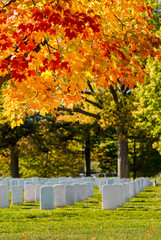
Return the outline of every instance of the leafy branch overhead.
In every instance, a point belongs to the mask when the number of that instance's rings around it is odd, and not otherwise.
[[[4,91],[6,110],[6,115],[11,117],[11,121],[14,121],[17,115],[17,122],[13,124],[18,124],[26,109],[30,114],[33,110],[37,110],[44,114],[49,111],[53,112],[60,106],[71,108],[74,102],[79,102],[83,100],[91,101],[82,94],[89,89],[91,93],[100,89],[112,88],[118,81],[126,87],[130,89],[137,85],[137,82],[143,83],[146,72],[142,63],[148,56],[155,58],[161,59],[161,52],[158,50],[161,43],[161,40],[153,34],[151,30],[154,27],[148,23],[151,18],[152,8],[146,4],[145,0],[122,1],[118,0],[100,1],[96,0],[92,1],[83,0],[79,1],[71,0],[50,1],[46,0],[26,0],[22,1],[18,0],[0,1],[0,49],[1,53],[0,60],[0,87],[4,83],[8,81],[8,85]],[[102,104],[97,103],[96,107],[101,108]]]

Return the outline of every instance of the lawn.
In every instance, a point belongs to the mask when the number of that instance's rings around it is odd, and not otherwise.
[[[73,206],[62,208],[56,208],[53,210],[39,210],[39,202],[33,203],[26,203],[22,206],[11,206],[7,209],[0,209],[0,240],[18,240],[22,239],[31,240],[58,240],[56,239],[65,240],[111,240],[138,239],[154,239],[158,240],[161,239],[161,186],[151,187],[145,189],[134,198],[122,207],[115,210],[102,210],[101,198],[102,198],[98,188],[95,188],[94,193],[94,198],[91,198],[87,201],[77,203]]]

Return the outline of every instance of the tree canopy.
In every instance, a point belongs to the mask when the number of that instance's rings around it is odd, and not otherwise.
[[[153,11],[151,7],[147,5],[145,0],[114,0],[104,1],[96,0],[92,1],[82,0],[81,1],[69,0],[52,1],[46,0],[27,0],[23,1],[17,0],[10,0],[0,3],[1,28],[0,31],[0,81],[1,85],[8,80],[8,88],[4,91],[6,108],[6,113],[15,124],[21,124],[24,110],[30,112],[34,110],[38,110],[43,114],[49,111],[53,112],[60,104],[69,107],[73,102],[82,100],[81,93],[86,91],[88,82],[95,87],[95,91],[99,88],[107,88],[114,85],[118,80],[127,87],[132,88],[139,82],[143,83],[145,71],[143,64],[143,60],[148,56],[161,58],[161,53],[157,49],[160,44],[160,39],[155,36],[151,31],[153,27],[147,20],[152,18],[151,13]]]

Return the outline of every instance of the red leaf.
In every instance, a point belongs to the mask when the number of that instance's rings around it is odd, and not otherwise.
[[[62,62],[61,64],[61,68],[69,69],[68,68],[68,62]]]
[[[29,77],[33,76],[37,76],[35,75],[37,74],[35,70],[28,70],[28,75]]]
[[[61,24],[61,17],[59,13],[52,13],[49,18],[48,21],[54,23],[54,25],[59,24]]]
[[[60,53],[56,52],[53,52],[53,55],[57,58],[55,59],[60,61]]]
[[[43,13],[41,11],[37,10],[33,15],[33,19],[36,21],[40,21],[39,20],[41,21],[43,18]]]
[[[1,61],[0,68],[2,71],[3,71],[7,69],[8,69],[8,61],[4,59]]]

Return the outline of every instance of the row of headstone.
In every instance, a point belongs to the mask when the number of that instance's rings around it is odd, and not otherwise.
[[[152,180],[150,182],[150,186],[159,186],[160,179],[160,175],[157,179],[156,181],[153,176]]]
[[[104,210],[108,209],[109,210],[114,210],[118,207],[121,207],[127,202],[134,197],[145,188],[149,186],[150,186],[150,179],[148,178],[139,178],[133,181],[129,181],[129,179],[124,179],[124,182],[119,183],[105,184],[102,187],[102,209]]]
[[[88,200],[89,196],[89,187],[88,183],[83,183],[85,184],[77,184],[69,185],[65,186],[60,184],[52,186],[44,186],[40,187],[40,208],[41,210],[45,209],[54,209],[54,207],[60,207],[71,206],[75,204],[75,202],[79,202],[84,200]]]
[[[94,178],[90,177],[76,178],[70,178],[72,177],[67,178],[63,177],[59,178],[45,178],[45,179],[34,177],[36,178],[20,179],[4,178],[0,178],[0,208],[9,207],[9,188],[12,193],[12,199],[11,201],[12,205],[23,205],[23,191],[24,193],[24,202],[31,202],[40,201],[40,207],[43,209],[44,204],[41,204],[45,201],[47,194],[43,193],[46,191],[53,191],[53,206],[58,207],[60,206],[71,205],[78,201],[86,200],[90,197],[93,197],[93,187],[95,186],[100,188],[101,193],[104,186],[110,186],[119,185],[125,183],[130,183],[130,179],[121,179],[117,177],[111,178]],[[130,194],[135,197],[135,192],[140,191],[140,186],[139,185],[134,192]],[[142,189],[150,185],[148,184],[143,179],[143,184]],[[109,192],[106,189],[103,194],[103,199],[106,199],[106,191]],[[118,196],[120,197],[122,193],[119,194],[120,189],[117,187]],[[103,200],[103,205],[105,204],[105,200]],[[87,190],[87,186],[88,184],[88,192]],[[46,190],[48,189],[54,189],[52,190]],[[129,195],[129,200],[131,197]],[[117,206],[121,204],[116,204]]]
[[[23,179],[25,178],[11,178],[7,177],[9,178],[0,178],[0,185],[5,184],[7,184],[10,188],[11,193],[12,191],[12,187],[15,186],[23,186],[23,187],[28,184],[37,184],[48,185],[53,186],[51,185],[58,184],[69,185],[77,183],[83,183],[89,181],[94,183],[94,178],[90,177],[75,178],[69,177],[50,178],[40,178],[36,177],[30,178]]]
[[[27,203],[31,202],[40,201],[40,209],[51,209],[51,202],[52,204],[52,210],[54,207],[63,207],[67,205],[74,205],[75,202],[83,201],[84,200],[88,200],[89,197],[93,197],[93,190],[94,186],[93,182],[88,181],[86,182],[81,184],[77,183],[69,185],[58,184],[50,185],[35,184],[31,183],[30,184],[26,184],[23,186],[18,185],[14,185],[11,187],[12,191],[12,195],[11,202],[12,205],[23,205],[23,198],[25,202]],[[6,184],[0,184],[0,208],[5,208],[9,207],[9,186]],[[24,197],[23,197],[23,193],[24,193]]]

